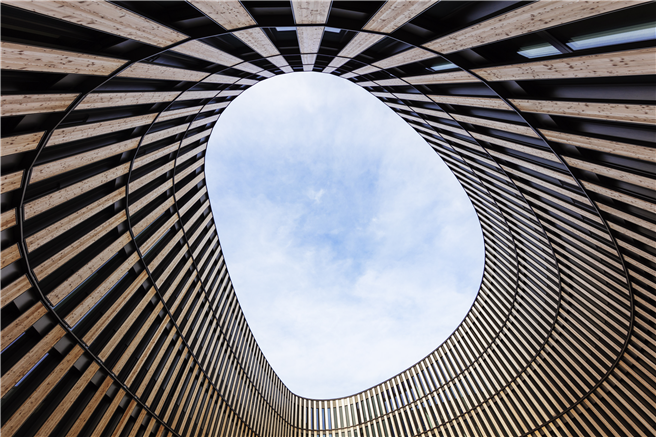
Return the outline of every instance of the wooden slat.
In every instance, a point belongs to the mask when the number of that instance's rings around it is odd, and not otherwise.
[[[202,81],[204,82],[213,83],[228,84],[232,84],[241,79],[238,77],[231,76],[219,74],[212,74]]]
[[[77,437],[79,433],[86,424],[90,416],[100,402],[105,396],[107,392],[114,382],[111,376],[107,376],[90,401],[86,405],[84,409],[66,435],[66,437]]]
[[[235,36],[262,56],[265,57],[275,56],[280,54],[278,50],[261,28],[257,28],[250,29],[233,32],[234,37]]]
[[[17,189],[21,187],[21,185],[23,174],[23,170],[9,174],[5,174],[0,177],[0,193],[6,193]]]
[[[572,145],[586,149],[594,150],[611,154],[639,159],[652,162],[656,162],[656,149],[647,147],[612,141],[588,137],[541,129],[539,130],[548,140]]]
[[[39,301],[26,311],[8,326],[4,328],[0,334],[0,342],[3,348],[5,348],[22,334],[49,311],[47,310],[40,301]]]
[[[438,73],[419,76],[405,77],[402,79],[409,83],[414,85],[435,84],[465,83],[474,82],[479,82],[479,80],[465,71],[454,71],[456,72]]]
[[[4,230],[16,225],[16,209],[10,209],[10,210],[3,212],[0,218],[0,231],[4,231]]]
[[[539,150],[535,148],[526,146],[509,141],[481,134],[476,133],[472,133],[472,136],[477,139],[483,141],[498,145],[525,153],[555,162],[560,163],[560,161],[553,152],[548,152]]]
[[[479,118],[454,114],[453,118],[460,122],[476,125],[498,130],[509,132],[536,138],[540,138],[538,136],[530,127],[526,126],[490,120]]]
[[[227,30],[231,30],[237,28],[256,25],[255,21],[239,1],[233,0],[213,1],[189,0],[195,7]]]
[[[656,190],[656,180],[643,176],[615,169],[601,165],[592,163],[569,157],[563,157],[563,158],[569,166],[577,168],[618,180],[643,187],[652,190]]]
[[[121,223],[127,219],[125,211],[123,210],[91,231],[76,240],[70,242],[60,251],[40,264],[33,268],[33,270],[38,280],[41,281],[46,277],[51,274],[81,252],[97,241],[111,230],[115,228]]]
[[[429,98],[437,103],[441,103],[453,105],[471,106],[485,108],[505,110],[512,110],[503,100],[496,98],[469,97],[459,96],[428,95]]]
[[[656,64],[653,60],[656,56],[656,48],[641,49],[591,55],[533,62],[472,70],[484,79],[490,81],[542,80],[547,79],[576,78],[607,77],[642,75],[651,75],[656,74]]]
[[[45,398],[82,355],[83,349],[77,344],[66,356],[60,363],[24,402],[18,410],[6,421],[1,430],[3,436],[8,437],[12,437],[38,407]]]
[[[91,93],[74,109],[79,110],[105,108],[110,107],[129,106],[145,104],[152,104],[164,102],[169,102],[175,99],[181,93],[177,92],[134,92],[130,93]]]
[[[278,67],[279,68],[285,73],[289,73],[293,72],[293,71],[287,62],[285,58],[281,55],[275,55],[277,56],[269,57],[267,60]]]
[[[2,390],[0,396],[4,396],[12,387],[32,369],[38,362],[66,333],[64,329],[58,324],[53,327],[53,329],[44,337],[2,376],[0,389]]]
[[[581,118],[590,118],[633,123],[656,124],[656,106],[613,103],[578,102],[510,99],[510,103],[514,104],[520,111],[536,113],[543,113]]]
[[[641,1],[625,1],[609,2],[601,1],[569,2],[550,1],[546,2],[536,2],[469,27],[437,39],[423,46],[442,53],[449,53],[545,29],[559,25],[642,3]]]
[[[21,258],[20,252],[17,243],[13,245],[3,249],[0,255],[0,269],[1,269],[14,262]]]
[[[209,91],[187,91],[181,94],[178,99],[179,101],[190,100],[195,100],[212,98],[218,95],[220,91],[213,90]]]
[[[0,290],[1,295],[0,300],[0,307],[4,308],[7,304],[11,303],[14,299],[32,287],[30,281],[25,274],[18,279],[14,281],[10,284],[3,287]]]
[[[87,152],[78,154],[71,157],[41,165],[34,167],[29,183],[33,183],[82,167],[107,158],[118,155],[136,148],[139,142],[139,138],[128,140]]]
[[[397,29],[407,22],[414,18],[439,0],[427,0],[423,1],[387,1],[368,22],[362,30],[386,33],[390,33]]]
[[[117,75],[123,77],[166,80],[177,81],[190,81],[197,82],[208,76],[208,73],[169,67],[146,63],[135,63]]]
[[[192,115],[196,114],[204,107],[200,106],[194,106],[196,107],[178,109],[178,110],[169,111],[161,113],[157,121],[158,122],[166,121],[180,117]]]
[[[33,94],[31,95],[3,95],[1,99],[1,104],[0,108],[2,116],[12,116],[50,112],[60,112],[66,109],[79,94]]]
[[[321,0],[292,0],[292,8],[295,21],[296,24],[322,24],[326,23],[332,2]]]
[[[373,65],[382,69],[387,69],[415,62],[417,62],[436,57],[437,55],[429,51],[419,48],[413,48],[382,60],[374,62]]]
[[[147,114],[144,115],[102,122],[88,124],[55,130],[46,144],[47,147],[88,138],[109,133],[130,129],[152,123],[158,114]]]
[[[3,42],[0,64],[2,69],[27,71],[76,74],[99,75],[106,76],[116,70],[127,62],[126,60],[82,54],[71,52]]]
[[[26,241],[28,251],[33,251],[60,235],[76,226],[88,218],[94,215],[103,209],[125,197],[125,188],[122,187],[114,192],[83,208],[27,238]]]
[[[60,422],[63,417],[73,405],[99,369],[99,365],[94,361],[89,365],[84,373],[63,399],[38,431],[36,435],[41,435],[45,436],[50,435]]]
[[[111,244],[109,245],[100,253],[75,272],[46,296],[54,307],[77,287],[128,243],[131,239],[130,234],[126,232]]]
[[[117,178],[128,172],[129,168],[129,163],[125,163],[103,173],[82,181],[43,197],[27,203],[24,207],[25,220],[31,218],[49,209],[61,204],[95,188],[101,185]]]
[[[187,38],[187,36],[155,22],[108,2],[81,2],[59,1],[33,1],[11,0],[6,2],[11,5],[65,21],[111,34],[161,47],[167,46]]]
[[[181,133],[186,132],[189,127],[189,123],[185,123],[171,128],[161,130],[144,136],[142,142],[142,146],[173,136]]]
[[[299,44],[300,52],[301,54],[314,53],[318,53],[324,30],[324,27],[298,27],[297,30],[297,36]]]
[[[13,154],[27,152],[36,149],[40,140],[45,132],[38,132],[34,133],[2,138],[0,141],[0,156],[5,156]]]
[[[232,55],[210,46],[199,41],[190,41],[175,47],[172,50],[189,56],[227,66],[233,66],[242,62],[242,60]]]
[[[347,58],[346,61],[348,61],[348,58],[353,58],[379,41],[383,38],[383,35],[360,32],[341,50],[337,56],[341,58]]]

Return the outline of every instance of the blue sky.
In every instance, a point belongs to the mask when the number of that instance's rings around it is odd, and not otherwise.
[[[455,178],[428,144],[388,107],[360,87],[338,77],[317,73],[294,73],[268,79],[248,89],[226,108],[211,136],[206,159],[208,190],[223,251],[237,295],[249,324],[263,352],[284,383],[296,394],[312,398],[329,398],[350,395],[375,385],[412,365],[444,341],[465,316],[476,295],[481,279],[484,257],[481,230],[471,204]]]

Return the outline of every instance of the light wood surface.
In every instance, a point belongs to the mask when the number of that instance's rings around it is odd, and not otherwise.
[[[38,302],[28,309],[15,320],[1,331],[0,336],[0,340],[2,344],[7,346],[15,340],[21,335],[37,321],[48,312],[41,302]]]
[[[458,115],[453,115],[454,119],[460,122],[481,126],[506,132],[510,132],[535,138],[539,138],[537,134],[531,128],[527,126],[497,121],[468,116]]]
[[[240,2],[235,0],[214,1],[190,0],[190,3],[224,28],[230,30],[242,27],[250,26],[258,24],[253,19],[246,9],[242,6]]]
[[[572,145],[583,148],[612,154],[622,156],[639,159],[651,162],[656,162],[656,149],[614,141],[605,140],[560,132],[543,129],[539,130],[548,140]]]
[[[212,74],[203,80],[203,82],[215,83],[224,84],[232,84],[238,81],[239,77],[230,76],[226,75],[218,74]]]
[[[24,172],[22,170],[17,172],[7,174],[3,174],[0,178],[0,193],[6,193],[17,189],[21,187],[22,180]]]
[[[34,133],[2,138],[0,141],[0,156],[5,156],[17,153],[22,153],[36,149],[40,140],[45,132],[38,132]]]
[[[324,27],[301,27],[297,29],[297,36],[299,44],[300,52],[301,54],[314,53],[318,53],[324,30]]]
[[[140,62],[132,65],[118,74],[118,76],[123,77],[150,79],[166,80],[171,81],[200,81],[207,77],[208,73],[177,68],[173,68],[149,63]]]
[[[242,61],[237,57],[210,46],[199,41],[190,41],[177,46],[172,50],[189,56],[227,66],[233,66],[240,63]]]
[[[656,191],[656,180],[645,176],[620,170],[605,166],[584,161],[579,159],[568,157],[563,157],[569,166],[577,168],[632,184]]]
[[[7,304],[11,303],[14,299],[32,287],[31,283],[25,274],[11,283],[3,287],[0,290],[1,295],[0,300],[0,307],[4,308]]]
[[[381,40],[384,37],[381,35],[363,32],[360,32],[354,37],[349,42],[339,53],[337,56],[341,58],[353,58],[370,47]],[[346,59],[347,62],[350,59]]]
[[[74,109],[79,110],[105,108],[110,107],[129,106],[145,104],[151,104],[165,102],[169,102],[175,99],[181,93],[177,92],[140,92],[136,93],[91,93]]]
[[[48,16],[105,32],[113,35],[117,35],[160,47],[164,47],[185,39],[187,36],[127,10],[108,2],[98,2],[42,1],[21,1],[11,0],[7,2],[13,6],[22,8]]]
[[[634,123],[656,124],[656,106],[613,103],[580,102],[560,101],[532,100],[512,99],[509,101],[521,111],[536,113],[543,113],[581,118],[587,118]]]
[[[327,20],[331,5],[332,2],[320,0],[293,0],[291,1],[294,18],[296,24],[324,24]]]
[[[479,140],[484,141],[514,150],[515,150],[555,162],[560,163],[560,162],[554,153],[550,152],[542,151],[533,147],[526,146],[513,142],[493,137],[486,135],[476,133],[472,133],[473,137]]]
[[[545,29],[562,24],[605,13],[615,10],[635,5],[642,2],[625,1],[611,2],[597,1],[569,2],[547,1],[530,4],[464,29],[437,39],[423,46],[442,53],[449,53]]]
[[[64,111],[79,94],[34,94],[32,95],[2,95],[0,108],[2,116],[13,116],[39,113],[50,112],[59,112]]]
[[[471,70],[487,81],[510,81],[573,78],[610,77],[641,75],[651,75],[656,74],[656,66],[653,60],[656,56],[656,48],[642,49],[583,56],[561,59],[540,61],[488,68]]]
[[[387,1],[368,22],[362,30],[386,33],[390,33],[397,29],[407,22],[414,18],[439,0],[426,0],[422,1]]]
[[[134,149],[138,146],[139,139],[136,138],[87,152],[78,154],[71,157],[34,167],[32,171],[29,183],[34,183],[93,163]]]
[[[100,75],[105,76],[116,70],[128,61],[124,60],[90,55],[12,43],[2,42],[2,53],[0,64],[2,69],[13,70],[42,72],[76,74]]]
[[[26,243],[28,251],[33,251],[76,226],[105,208],[121,199],[125,196],[125,188],[120,188],[112,193],[85,207],[67,216],[61,220],[26,238]]]
[[[455,71],[457,72],[438,73],[418,76],[404,77],[403,80],[411,84],[416,85],[439,84],[464,83],[475,82],[479,82],[479,80],[465,71]]]
[[[434,58],[438,56],[431,52],[420,48],[413,48],[373,63],[373,65],[382,69],[387,69],[407,64]]]
[[[27,219],[31,218],[52,208],[93,189],[103,184],[115,179],[120,176],[127,173],[129,169],[129,163],[125,163],[112,169],[85,180],[79,182],[68,187],[30,202],[25,205],[24,210],[24,214]]]
[[[49,147],[68,142],[89,138],[100,135],[111,133],[122,130],[130,129],[152,123],[158,114],[147,114],[145,115],[132,117],[77,126],[59,129],[55,130],[48,141],[45,147]]]
[[[441,103],[455,105],[469,106],[493,109],[512,110],[503,100],[496,98],[469,97],[461,96],[430,95],[429,98],[437,103]]]
[[[262,56],[265,57],[275,56],[280,54],[278,50],[261,28],[255,28],[233,32],[233,35],[240,39],[244,43],[250,47]]]

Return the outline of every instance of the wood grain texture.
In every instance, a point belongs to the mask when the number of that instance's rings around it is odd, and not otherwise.
[[[34,167],[31,176],[29,183],[33,183],[47,179],[52,177],[93,163],[135,149],[139,142],[139,138],[128,140],[87,152],[78,154],[72,157],[44,164]]]
[[[563,2],[553,1],[536,2],[482,22],[424,44],[428,48],[443,53],[449,53],[545,29],[562,24],[594,16],[638,4],[643,2],[625,1],[611,2],[597,1]]]
[[[25,274],[9,284],[4,286],[0,290],[1,295],[0,300],[0,307],[4,308],[7,304],[11,303],[14,299],[32,287],[31,283]]]
[[[650,190],[656,191],[656,180],[645,176],[616,169],[602,165],[596,164],[578,159],[569,157],[562,157],[568,165],[572,167],[584,170],[614,179],[646,188]]]
[[[421,0],[417,1],[387,1],[368,22],[362,30],[386,33],[390,33],[397,29],[407,22],[414,18],[439,0]]]
[[[231,30],[237,28],[255,25],[257,24],[246,9],[242,6],[240,2],[235,0],[210,1],[196,0],[189,0],[195,7],[213,20],[227,30]]]
[[[22,153],[36,149],[45,132],[38,132],[34,133],[2,138],[0,141],[0,156],[5,156],[18,153]]]
[[[184,54],[189,56],[227,66],[233,66],[243,61],[237,57],[210,46],[199,41],[195,41],[190,41],[175,47],[173,51]]]
[[[185,39],[187,36],[155,22],[108,2],[87,1],[83,2],[57,1],[34,1],[12,0],[7,2],[11,5],[65,21],[92,28],[100,31],[160,47],[164,47]]]
[[[37,266],[33,267],[34,274],[40,282],[46,277],[54,272],[59,268],[104,236],[110,231],[127,219],[125,211],[121,211],[113,217],[86,234],[81,236],[76,240],[72,241],[63,249]]]
[[[535,138],[539,138],[537,134],[531,128],[527,126],[502,122],[475,117],[459,115],[454,114],[453,117],[457,121],[498,130],[527,136]]]
[[[117,202],[125,196],[125,188],[122,187],[110,194],[71,214],[61,220],[26,238],[26,243],[28,251],[33,251],[76,226],[109,206]]]
[[[533,62],[472,70],[472,72],[489,81],[511,81],[573,78],[610,77],[656,74],[656,65],[654,61],[656,54],[656,48],[647,48],[627,51],[599,54]]]
[[[265,57],[275,56],[280,54],[277,48],[270,40],[263,30],[259,28],[250,29],[233,32],[233,35],[240,39],[244,43],[250,47],[262,56]]]
[[[64,376],[82,355],[83,349],[77,344],[65,357],[58,365],[34,391],[15,413],[3,424],[1,431],[4,437],[12,437],[18,430],[28,419],[50,392]]]
[[[322,24],[326,23],[332,2],[321,0],[291,0],[294,19],[296,24]]]
[[[379,41],[383,38],[383,35],[374,34],[370,33],[360,32],[356,36],[352,38],[346,46],[341,50],[337,56],[341,58],[347,58],[348,62],[349,58],[353,58]]]
[[[296,32],[299,44],[300,52],[301,54],[316,53],[319,51],[319,46],[320,46],[324,30],[324,27],[299,27]]]
[[[96,136],[115,132],[130,129],[152,123],[158,114],[147,114],[145,115],[137,116],[102,122],[87,124],[65,128],[55,130],[48,141],[46,147],[52,146],[93,137]]]
[[[102,266],[131,240],[130,234],[126,232],[83,266],[76,271],[67,279],[46,295],[54,307],[98,269]]]
[[[212,74],[203,80],[203,82],[213,83],[226,84],[232,84],[241,79],[238,77],[231,76],[219,74]]]
[[[174,68],[148,63],[140,62],[132,65],[117,75],[120,77],[124,77],[150,79],[177,81],[190,81],[197,82],[202,80],[209,75],[208,73],[178,68]]]
[[[452,105],[457,105],[479,107],[484,108],[506,110],[512,110],[503,100],[496,98],[469,97],[461,96],[430,95],[429,94],[430,99],[438,103],[442,103]]]
[[[594,192],[607,196],[611,198],[650,212],[656,214],[656,204],[645,201],[641,199],[612,190],[587,181],[581,181],[581,182],[585,189]],[[599,201],[594,203],[599,204]]]
[[[122,175],[127,173],[129,169],[129,163],[125,163],[112,169],[72,185],[48,195],[42,197],[26,204],[24,208],[24,213],[26,220],[46,211],[51,208],[61,204],[95,188],[103,184],[113,180]]]
[[[27,353],[21,359],[2,375],[1,383],[0,387],[2,391],[1,397],[9,390],[34,367],[43,356],[64,336],[65,332],[63,328],[59,325],[55,325],[49,333],[47,334]]]
[[[1,69],[42,72],[97,75],[106,76],[119,68],[127,62],[126,60],[96,56],[19,44],[2,42]]]
[[[2,116],[12,116],[41,113],[54,112],[60,112],[65,110],[79,94],[33,94],[31,95],[2,95],[0,108]]]
[[[91,93],[74,109],[79,110],[106,108],[110,107],[129,106],[145,104],[152,104],[164,102],[169,102],[175,99],[181,93],[177,92],[136,92],[132,93]]]
[[[555,162],[560,163],[560,161],[553,152],[542,151],[533,147],[525,146],[520,144],[486,135],[476,133],[472,133],[472,136],[476,139],[494,144],[507,148],[525,153]]]
[[[417,76],[407,77],[401,78],[405,81],[411,84],[416,85],[441,84],[462,83],[479,82],[479,80],[465,71],[454,71],[456,72],[439,73]]]
[[[22,179],[24,171],[20,171],[8,174],[3,174],[0,178],[0,193],[6,193],[17,189],[21,187]]]
[[[612,154],[622,156],[639,159],[651,162],[656,162],[656,149],[648,147],[613,141],[594,138],[554,131],[543,129],[539,131],[544,135],[547,140],[572,145],[583,148]]]
[[[535,113],[542,113],[582,118],[588,118],[633,123],[652,124],[656,124],[656,106],[648,105],[640,105],[616,103],[606,103],[584,102],[558,101],[510,99],[510,102],[521,111]]]
[[[15,340],[29,328],[38,320],[48,312],[41,302],[37,302],[22,314],[14,321],[3,329],[0,334],[0,341],[4,348]]]
[[[373,65],[382,69],[387,69],[407,64],[421,61],[433,58],[435,58],[437,55],[429,51],[419,48],[413,48],[397,54],[379,61],[373,62]]]

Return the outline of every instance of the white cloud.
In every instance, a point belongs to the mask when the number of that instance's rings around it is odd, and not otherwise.
[[[243,93],[222,115],[210,141],[206,166],[210,198],[227,264],[238,296],[255,337],[277,373],[293,392],[306,397],[325,398],[348,395],[367,388],[409,367],[440,344],[457,327],[473,301],[482,276],[483,250],[480,227],[467,197],[438,155],[394,113],[359,87],[336,77],[311,73],[301,73],[272,78]]]

